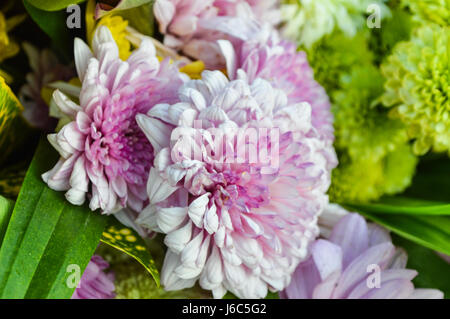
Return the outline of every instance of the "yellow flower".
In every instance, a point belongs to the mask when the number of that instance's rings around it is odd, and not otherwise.
[[[123,60],[127,60],[131,53],[131,44],[127,37],[130,34],[127,30],[128,25],[128,21],[124,19],[118,15],[109,14],[103,17],[97,22],[95,20],[95,1],[90,0],[87,6],[86,15],[87,35],[89,43],[92,43],[92,39],[96,28],[103,25],[108,27],[111,32],[114,39],[118,46],[119,50],[119,57]]]
[[[191,63],[190,63],[180,68],[179,71],[186,74],[192,79],[201,79],[201,74],[205,68],[205,64],[201,61],[196,61]]]
[[[0,12],[0,64],[4,60],[11,57],[15,55],[19,52],[19,45],[15,42],[10,39],[8,35],[8,32],[21,22],[22,22],[25,17],[24,15],[15,16],[11,18],[6,19],[2,12]]]

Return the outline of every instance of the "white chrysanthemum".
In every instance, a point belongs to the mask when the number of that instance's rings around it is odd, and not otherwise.
[[[377,5],[382,18],[389,16],[390,12],[385,4],[386,0],[286,0],[281,8],[283,21],[285,21],[284,34],[288,37],[307,47],[311,47],[316,42],[326,35],[330,34],[336,29],[338,29],[347,35],[352,37],[356,34],[357,30],[363,26],[365,21],[365,15],[371,5]]]

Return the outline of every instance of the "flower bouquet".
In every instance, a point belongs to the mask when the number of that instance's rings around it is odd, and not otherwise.
[[[448,0],[120,0],[25,0],[1,2],[0,20],[0,298],[70,299],[231,298],[337,299],[450,298],[450,4]]]

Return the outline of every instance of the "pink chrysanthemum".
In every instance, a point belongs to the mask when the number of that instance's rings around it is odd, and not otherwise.
[[[331,145],[334,139],[333,120],[333,116],[330,109],[330,101],[324,89],[314,78],[314,73],[307,60],[306,53],[302,51],[297,52],[295,44],[284,40],[280,40],[276,32],[271,32],[266,40],[251,40],[246,41],[238,48],[234,48],[231,42],[224,40],[219,40],[218,42],[226,61],[228,78],[234,79],[238,69],[242,69],[247,73],[250,82],[259,77],[267,80],[276,88],[283,90],[288,97],[290,103],[308,102],[311,106],[312,110],[312,124],[325,139],[329,140]]]
[[[109,268],[109,264],[101,257],[97,255],[94,255],[87,266],[81,278],[79,285],[72,296],[72,299],[111,299],[115,297],[114,273],[105,273],[105,269]]]
[[[254,20],[272,25],[275,25],[280,22],[281,15],[278,6],[278,1],[274,0],[263,1],[259,0],[156,0],[154,7],[154,13],[156,18],[159,23],[159,31],[165,35],[164,42],[167,46],[181,50],[186,54],[194,58],[204,61],[207,66],[212,68],[216,68],[223,64],[223,60],[218,49],[216,40],[224,37],[223,33],[211,30],[210,25],[225,24],[236,31],[234,35],[247,33],[243,30],[248,28],[246,21],[250,20]]]
[[[329,240],[319,239],[312,245],[309,259],[301,263],[295,272],[291,284],[279,295],[284,298],[297,299],[368,299],[443,298],[442,291],[431,289],[415,289],[411,281],[418,273],[413,270],[405,269],[407,258],[406,253],[394,247],[388,232],[377,225],[369,224],[358,214],[347,214],[337,223],[332,232]]]
[[[141,210],[147,198],[146,187],[148,172],[153,159],[153,148],[137,125],[135,118],[136,114],[148,112],[156,103],[174,103],[177,92],[183,81],[177,69],[166,60],[160,64],[155,54],[155,49],[150,39],[144,37],[140,46],[125,62],[119,58],[118,48],[107,27],[100,27],[95,34],[93,42],[94,56],[85,43],[77,38],[75,42],[75,59],[77,71],[82,83],[79,105],[70,100],[59,91],[55,91],[54,99],[61,111],[72,119],[59,133],[49,135],[48,139],[60,154],[61,158],[54,168],[42,176],[44,180],[53,190],[66,191],[68,201],[78,206],[83,203],[88,192],[92,211],[99,208],[106,213],[111,213],[122,207],[127,206],[137,211]]]
[[[269,290],[282,290],[290,281],[291,275],[300,261],[306,257],[309,244],[318,235],[317,218],[329,198],[325,195],[330,183],[330,169],[326,144],[318,135],[311,123],[311,106],[307,103],[288,103],[286,95],[280,90],[275,89],[265,80],[257,78],[250,85],[244,72],[240,71],[236,80],[230,81],[219,71],[204,71],[201,80],[187,82],[180,90],[178,103],[172,105],[162,104],[156,106],[146,115],[137,115],[137,121],[158,153],[150,172],[148,188],[150,204],[139,216],[138,223],[155,231],[167,234],[164,241],[168,248],[162,271],[162,282],[169,291],[192,286],[197,280],[204,289],[212,290],[215,298],[221,298],[227,290],[242,298],[263,298]],[[279,132],[276,136],[260,134],[254,139],[238,139],[253,130]],[[269,154],[270,161],[262,160],[261,154]],[[252,157],[256,151],[258,158]],[[202,155],[198,159],[193,154]]]

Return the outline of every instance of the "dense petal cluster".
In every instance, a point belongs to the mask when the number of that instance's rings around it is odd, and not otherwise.
[[[280,21],[280,13],[278,7],[278,1],[274,0],[263,1],[259,0],[156,0],[154,7],[154,11],[155,17],[159,23],[159,29],[161,33],[165,35],[164,44],[170,47],[181,50],[186,54],[194,58],[202,60],[209,68],[217,67],[224,64],[216,42],[216,40],[223,38],[227,38],[223,33],[211,30],[211,26],[223,25],[227,28],[234,29],[236,34],[240,33],[244,34],[243,27],[246,23],[246,20],[254,20],[274,25]]]
[[[436,25],[427,25],[416,30],[410,41],[399,43],[394,49],[393,53],[381,67],[382,72],[387,80],[385,84],[385,92],[382,97],[383,104],[391,109],[391,116],[399,119],[406,125],[409,137],[415,139],[414,146],[414,153],[421,155],[432,149],[438,152],[446,151],[450,153],[450,69],[448,48],[450,44],[450,27],[440,27]]]
[[[138,115],[138,122],[158,152],[150,172],[148,188],[150,204],[141,214],[137,222],[153,230],[167,234],[164,241],[168,248],[162,272],[162,282],[169,291],[190,287],[198,280],[202,288],[212,290],[215,297],[222,297],[227,290],[242,298],[260,298],[266,296],[268,290],[281,290],[289,283],[292,272],[300,261],[306,257],[309,244],[318,233],[317,218],[327,202],[326,192],[330,182],[330,171],[336,163],[331,159],[326,143],[311,124],[311,106],[307,103],[289,103],[285,93],[272,87],[265,79],[257,78],[250,82],[246,73],[239,69],[236,79],[230,81],[219,71],[204,71],[201,80],[193,80],[185,84],[179,94],[180,103],[156,105],[146,116]],[[264,129],[279,132],[278,138],[273,140],[264,134],[248,141],[238,139],[243,129]],[[258,157],[255,161],[250,150],[269,155],[270,162]],[[167,126],[176,126],[169,139]],[[201,159],[193,158],[191,154],[201,154]]]
[[[418,273],[414,270],[405,269],[407,257],[404,252],[393,245],[388,232],[376,225],[369,224],[358,214],[347,214],[335,226],[328,240],[322,239],[317,240],[311,247],[311,256],[297,268],[290,284],[280,295],[284,298],[295,299],[429,299],[443,299],[442,291],[431,289],[415,289],[412,280]]]
[[[407,7],[411,10],[414,15],[415,20],[416,18],[420,22],[432,22],[438,24],[442,26],[450,26],[450,2],[447,0],[401,0],[402,5]]]
[[[73,295],[72,294],[72,299],[113,299],[115,296],[114,274],[110,272],[108,273],[104,272],[110,265],[98,255],[94,255],[89,262]]]
[[[385,195],[392,195],[400,193],[410,186],[415,172],[418,159],[412,152],[411,147],[406,143],[399,146],[394,150],[379,158],[365,158],[359,157],[352,159],[345,150],[340,152],[339,161],[339,166],[332,171],[332,184],[329,190],[330,201],[346,203],[351,202],[364,202],[377,199]]]
[[[390,12],[388,7],[384,4],[385,0],[305,0],[284,0],[281,8],[282,14],[282,18],[285,23],[284,30],[284,34],[288,37],[309,48],[315,43],[327,35],[330,35],[333,31],[338,30],[352,38],[365,23],[365,15],[370,5],[376,5],[380,10],[381,18],[385,18],[389,16]]]
[[[150,39],[144,38],[138,50],[134,51],[126,62],[120,59],[118,48],[106,26],[98,28],[93,40],[93,53],[79,38],[75,42],[75,59],[77,71],[82,84],[78,105],[59,91],[55,91],[53,97],[60,110],[72,120],[57,133],[49,135],[48,139],[60,154],[61,158],[54,168],[43,175],[43,179],[52,189],[66,191],[66,197],[72,204],[81,205],[89,193],[90,209],[95,210],[99,208],[106,213],[116,212],[120,207],[127,206],[139,212],[148,198],[145,189],[149,169],[153,159],[153,148],[137,125],[135,118],[136,114],[148,112],[155,104],[164,102],[172,103],[183,80],[175,66],[171,66],[167,60],[160,63],[155,55],[155,49]]]
[[[378,159],[384,156],[389,152],[395,150],[400,144],[405,144],[407,140],[407,136],[404,125],[398,120],[388,118],[386,110],[377,106],[376,100],[383,92],[384,79],[379,71],[375,66],[369,64],[353,67],[350,73],[342,75],[340,81],[340,89],[334,91],[332,95],[334,103],[332,110],[335,115],[336,139],[336,147],[342,149],[347,149],[350,156],[355,159],[360,158],[364,159],[369,158],[374,159]]]
[[[314,73],[308,62],[306,54],[304,51],[297,52],[295,45],[291,42],[279,39],[278,34],[272,33],[265,41],[251,40],[246,41],[236,53],[230,42],[221,40],[219,44],[226,60],[227,70],[228,77],[232,79],[236,78],[237,70],[241,69],[246,72],[250,82],[257,78],[261,78],[270,82],[273,87],[283,90],[286,94],[290,103],[308,102],[311,106],[312,112],[312,123],[314,127],[324,139],[330,141],[330,146],[334,139],[333,121],[333,117],[331,113],[329,99],[324,89],[314,78]]]

